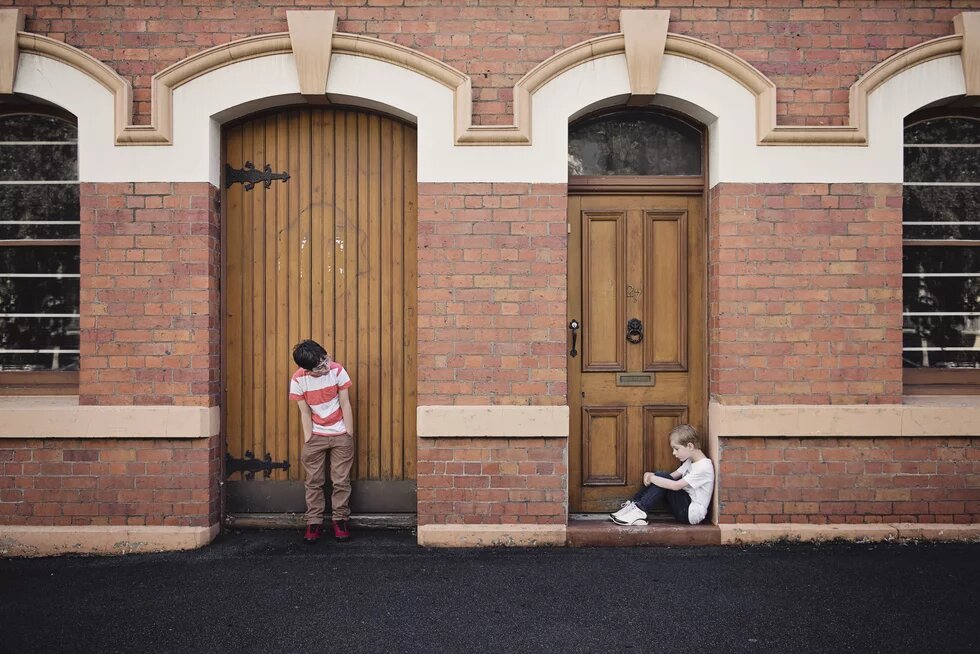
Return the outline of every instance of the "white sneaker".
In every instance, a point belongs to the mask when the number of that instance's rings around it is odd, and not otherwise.
[[[623,514],[627,511],[636,506],[635,502],[631,500],[627,500],[621,504],[621,508],[615,512],[608,515],[614,519]]]
[[[617,515],[613,516],[613,521],[621,525],[646,525],[647,513],[634,504],[634,505],[625,510]]]

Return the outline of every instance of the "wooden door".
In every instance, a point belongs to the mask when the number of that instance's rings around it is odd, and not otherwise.
[[[575,357],[569,356],[570,441],[569,446],[571,511],[604,512],[618,508],[620,502],[641,487],[643,471],[676,469],[678,463],[671,453],[666,434],[679,423],[692,423],[702,435],[706,424],[705,349],[705,246],[702,196],[641,195],[569,196],[569,319],[580,322]],[[628,325],[635,320],[638,329],[628,336]]]
[[[319,341],[352,376],[351,400],[355,412],[357,449],[352,500],[354,511],[415,511],[416,341],[416,132],[412,127],[385,117],[331,107],[281,112],[234,125],[224,131],[225,176],[224,189],[223,359],[225,372],[222,422],[227,445],[226,465],[259,467],[247,457],[269,458],[275,466],[268,478],[260,471],[250,482],[233,473],[228,493],[229,512],[303,510],[300,414],[287,398],[288,380],[296,367],[290,355],[293,344],[307,337]],[[236,181],[249,161],[260,172],[267,163],[273,176],[288,172],[288,180],[257,181],[251,190]]]

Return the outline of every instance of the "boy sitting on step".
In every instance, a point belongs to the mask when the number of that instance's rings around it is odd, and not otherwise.
[[[673,455],[683,464],[672,473],[660,472],[644,472],[643,477],[644,488],[637,492],[632,499],[623,503],[620,511],[610,514],[613,521],[621,525],[647,525],[647,514],[662,498],[666,500],[672,514],[679,520],[688,524],[697,524],[704,520],[712,497],[714,474],[713,464],[702,451],[699,436],[692,425],[684,424],[676,427],[668,434]]]

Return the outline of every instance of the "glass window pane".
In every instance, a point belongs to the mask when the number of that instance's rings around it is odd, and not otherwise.
[[[569,136],[568,173],[574,175],[596,176],[621,175],[690,176],[702,174],[701,134],[697,129],[675,118],[658,113],[639,111],[625,111],[589,119],[570,127]]]
[[[907,246],[903,250],[903,273],[953,273],[980,272],[980,248],[972,247],[926,246]]]
[[[0,145],[0,181],[72,180],[78,179],[77,162],[77,145],[69,144],[65,145]]]
[[[980,223],[980,187],[928,187],[904,186],[903,222],[939,222],[948,224],[936,225],[903,225],[903,239],[939,239],[980,240],[980,225],[953,224],[960,221]]]
[[[79,356],[78,352],[55,351],[53,352],[23,353],[0,353],[0,370],[7,372],[13,371],[24,372],[57,371],[79,371]]]
[[[924,276],[903,277],[904,312],[980,312],[980,277],[932,277]]]
[[[55,225],[40,225],[29,223],[41,221],[79,221],[80,212],[79,199],[79,188],[78,184],[54,185],[0,185],[0,239],[56,239],[79,238],[79,224]],[[16,221],[23,224],[2,224]]]
[[[79,246],[31,246],[0,247],[0,273],[39,274],[70,274],[79,272]]]
[[[12,371],[78,370],[79,322],[77,318],[0,318],[0,370]]]
[[[79,278],[75,277],[60,278],[56,277],[0,277],[0,314],[77,314],[79,310]]]
[[[903,345],[903,366],[907,368],[980,368],[980,319],[943,316],[906,316],[904,322]]]
[[[980,148],[914,148],[906,147],[904,151],[905,161],[905,182],[949,182],[953,183],[972,182],[980,182]]]
[[[50,116],[34,114],[11,114],[0,116],[0,142],[7,141],[75,141],[77,137],[77,131],[75,125],[63,119]]]
[[[79,245],[59,246],[33,244],[0,247],[0,370],[31,371],[56,370],[79,370]],[[70,122],[48,116],[22,114],[0,116],[0,181],[28,182],[77,179],[76,129]],[[79,239],[79,224],[42,224],[54,222],[79,222],[79,184],[0,184],[0,239],[28,242],[32,239]],[[62,144],[36,144],[48,141],[70,141]]]
[[[910,144],[980,144],[980,122],[974,119],[962,117],[940,117],[920,122],[905,129],[905,143]]]

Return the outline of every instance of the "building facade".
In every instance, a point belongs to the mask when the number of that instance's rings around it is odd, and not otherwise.
[[[745,0],[565,3],[381,1],[116,4],[81,0],[58,5],[20,1],[0,10],[0,461],[0,550],[18,554],[198,547],[211,541],[229,517],[302,511],[299,415],[286,399],[292,343],[318,339],[350,371],[356,420],[355,513],[414,516],[422,545],[566,544],[570,515],[605,512],[638,486],[642,471],[672,467],[666,432],[685,421],[699,428],[718,475],[710,519],[719,542],[818,537],[977,538],[980,509],[980,228],[975,217],[980,183],[980,3],[956,1]]]

